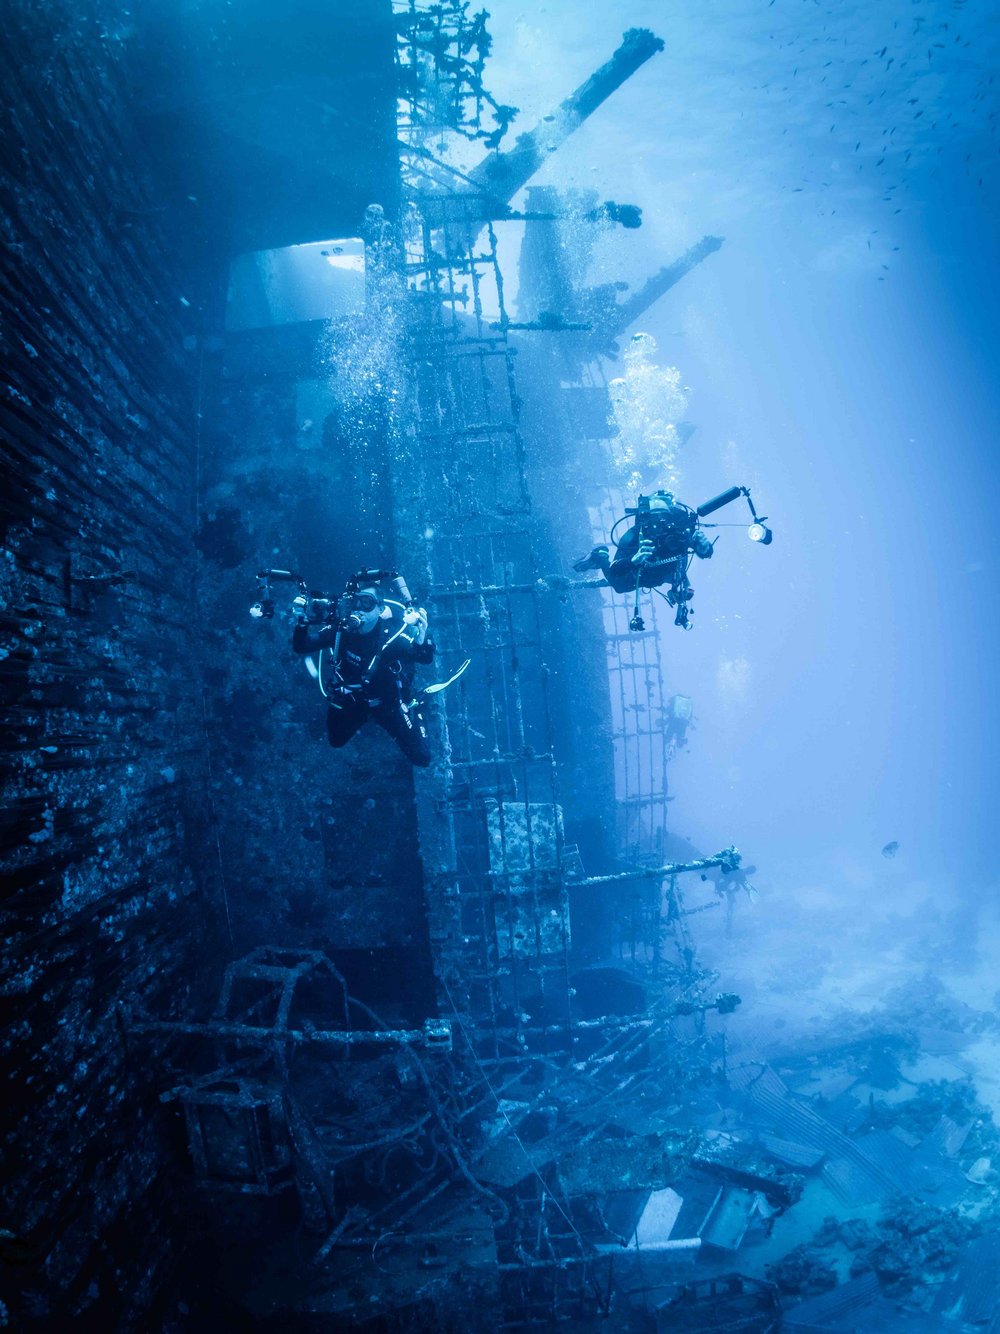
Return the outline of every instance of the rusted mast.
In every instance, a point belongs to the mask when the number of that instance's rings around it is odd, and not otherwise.
[[[629,29],[613,55],[534,129],[518,136],[514,147],[508,151],[491,153],[469,172],[466,180],[503,209],[544,163],[548,154],[557,148],[612,94],[653,55],[662,50],[665,44],[648,29]]]

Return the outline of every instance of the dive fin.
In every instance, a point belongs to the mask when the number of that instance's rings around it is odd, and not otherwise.
[[[466,659],[448,680],[430,685],[424,688],[420,693],[426,696],[434,694],[444,690],[452,684],[463,674],[470,664],[471,659]]]

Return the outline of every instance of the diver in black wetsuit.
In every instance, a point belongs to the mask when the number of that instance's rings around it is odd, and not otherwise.
[[[693,509],[676,500],[671,492],[660,490],[648,496],[639,495],[636,508],[627,508],[625,516],[616,522],[610,535],[613,542],[618,527],[628,516],[635,520],[617,544],[615,559],[611,562],[608,545],[595,546],[588,555],[574,563],[575,571],[600,570],[614,591],[634,594],[634,609],[629,625],[634,632],[645,629],[639,607],[640,589],[656,589],[665,584],[669,586],[664,598],[676,609],[675,624],[685,629],[690,629],[690,601],[695,593],[686,575],[692,558],[708,559],[713,555],[714,544],[701,529],[701,520],[742,497],[746,500],[752,520],[746,532],[753,542],[765,547],[771,544],[774,535],[765,522],[767,515],[758,515],[748,488],[744,486],[733,486]]]
[[[387,732],[414,766],[427,767],[432,761],[419,705],[413,699],[412,683],[415,665],[431,663],[436,647],[427,637],[427,617],[423,609],[409,605],[402,580],[396,580],[404,590],[405,601],[386,597],[375,580],[366,581],[363,573],[349,584],[342,616],[336,623],[317,624],[302,618],[293,630],[292,649],[299,654],[319,654],[318,670],[321,685],[328,700],[327,729],[330,745],[342,748],[370,717]]]
[[[609,548],[603,545],[594,547],[588,556],[576,562],[573,568],[578,572],[599,569],[616,592],[633,592],[640,588],[656,588],[669,583],[666,600],[676,608],[675,623],[687,629],[690,612],[688,604],[694,592],[686,573],[692,555],[702,559],[712,558],[714,545],[700,529],[698,512],[676,500],[672,493],[660,490],[649,496],[640,496],[635,510],[627,511],[635,516],[635,521],[618,542],[614,561],[610,559]]]

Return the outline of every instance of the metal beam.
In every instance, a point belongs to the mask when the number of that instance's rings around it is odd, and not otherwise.
[[[674,263],[663,267],[654,275],[650,277],[639,291],[617,306],[613,323],[607,330],[601,331],[616,337],[623,335],[629,326],[649,310],[655,302],[709,255],[720,249],[723,243],[723,237],[705,236]]]
[[[685,863],[669,864],[653,868],[643,868],[612,874],[587,877],[583,879],[565,881],[566,888],[622,883],[639,880],[659,880],[682,873],[695,872],[716,868],[729,872],[737,870],[741,862],[741,855],[735,847],[731,847],[709,857]]]
[[[647,61],[664,47],[664,42],[647,29],[630,29],[623,36],[622,42],[609,60],[597,70],[532,131],[518,136],[515,147],[506,152],[492,153],[468,173],[468,178],[495,204],[506,205],[549,158],[550,154]]]
[[[149,1021],[131,1025],[128,1030],[130,1035],[159,1034],[213,1038],[266,1046],[289,1043],[343,1048],[368,1045],[389,1046],[422,1046],[431,1050],[451,1050],[451,1028],[447,1021],[428,1020],[422,1029],[408,1030],[332,1030],[276,1028],[232,1022],[189,1022]]]

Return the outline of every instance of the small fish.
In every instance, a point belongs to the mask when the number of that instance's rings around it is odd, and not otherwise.
[[[896,856],[900,848],[900,842],[893,840],[886,844],[881,850],[883,857],[890,859]]]

